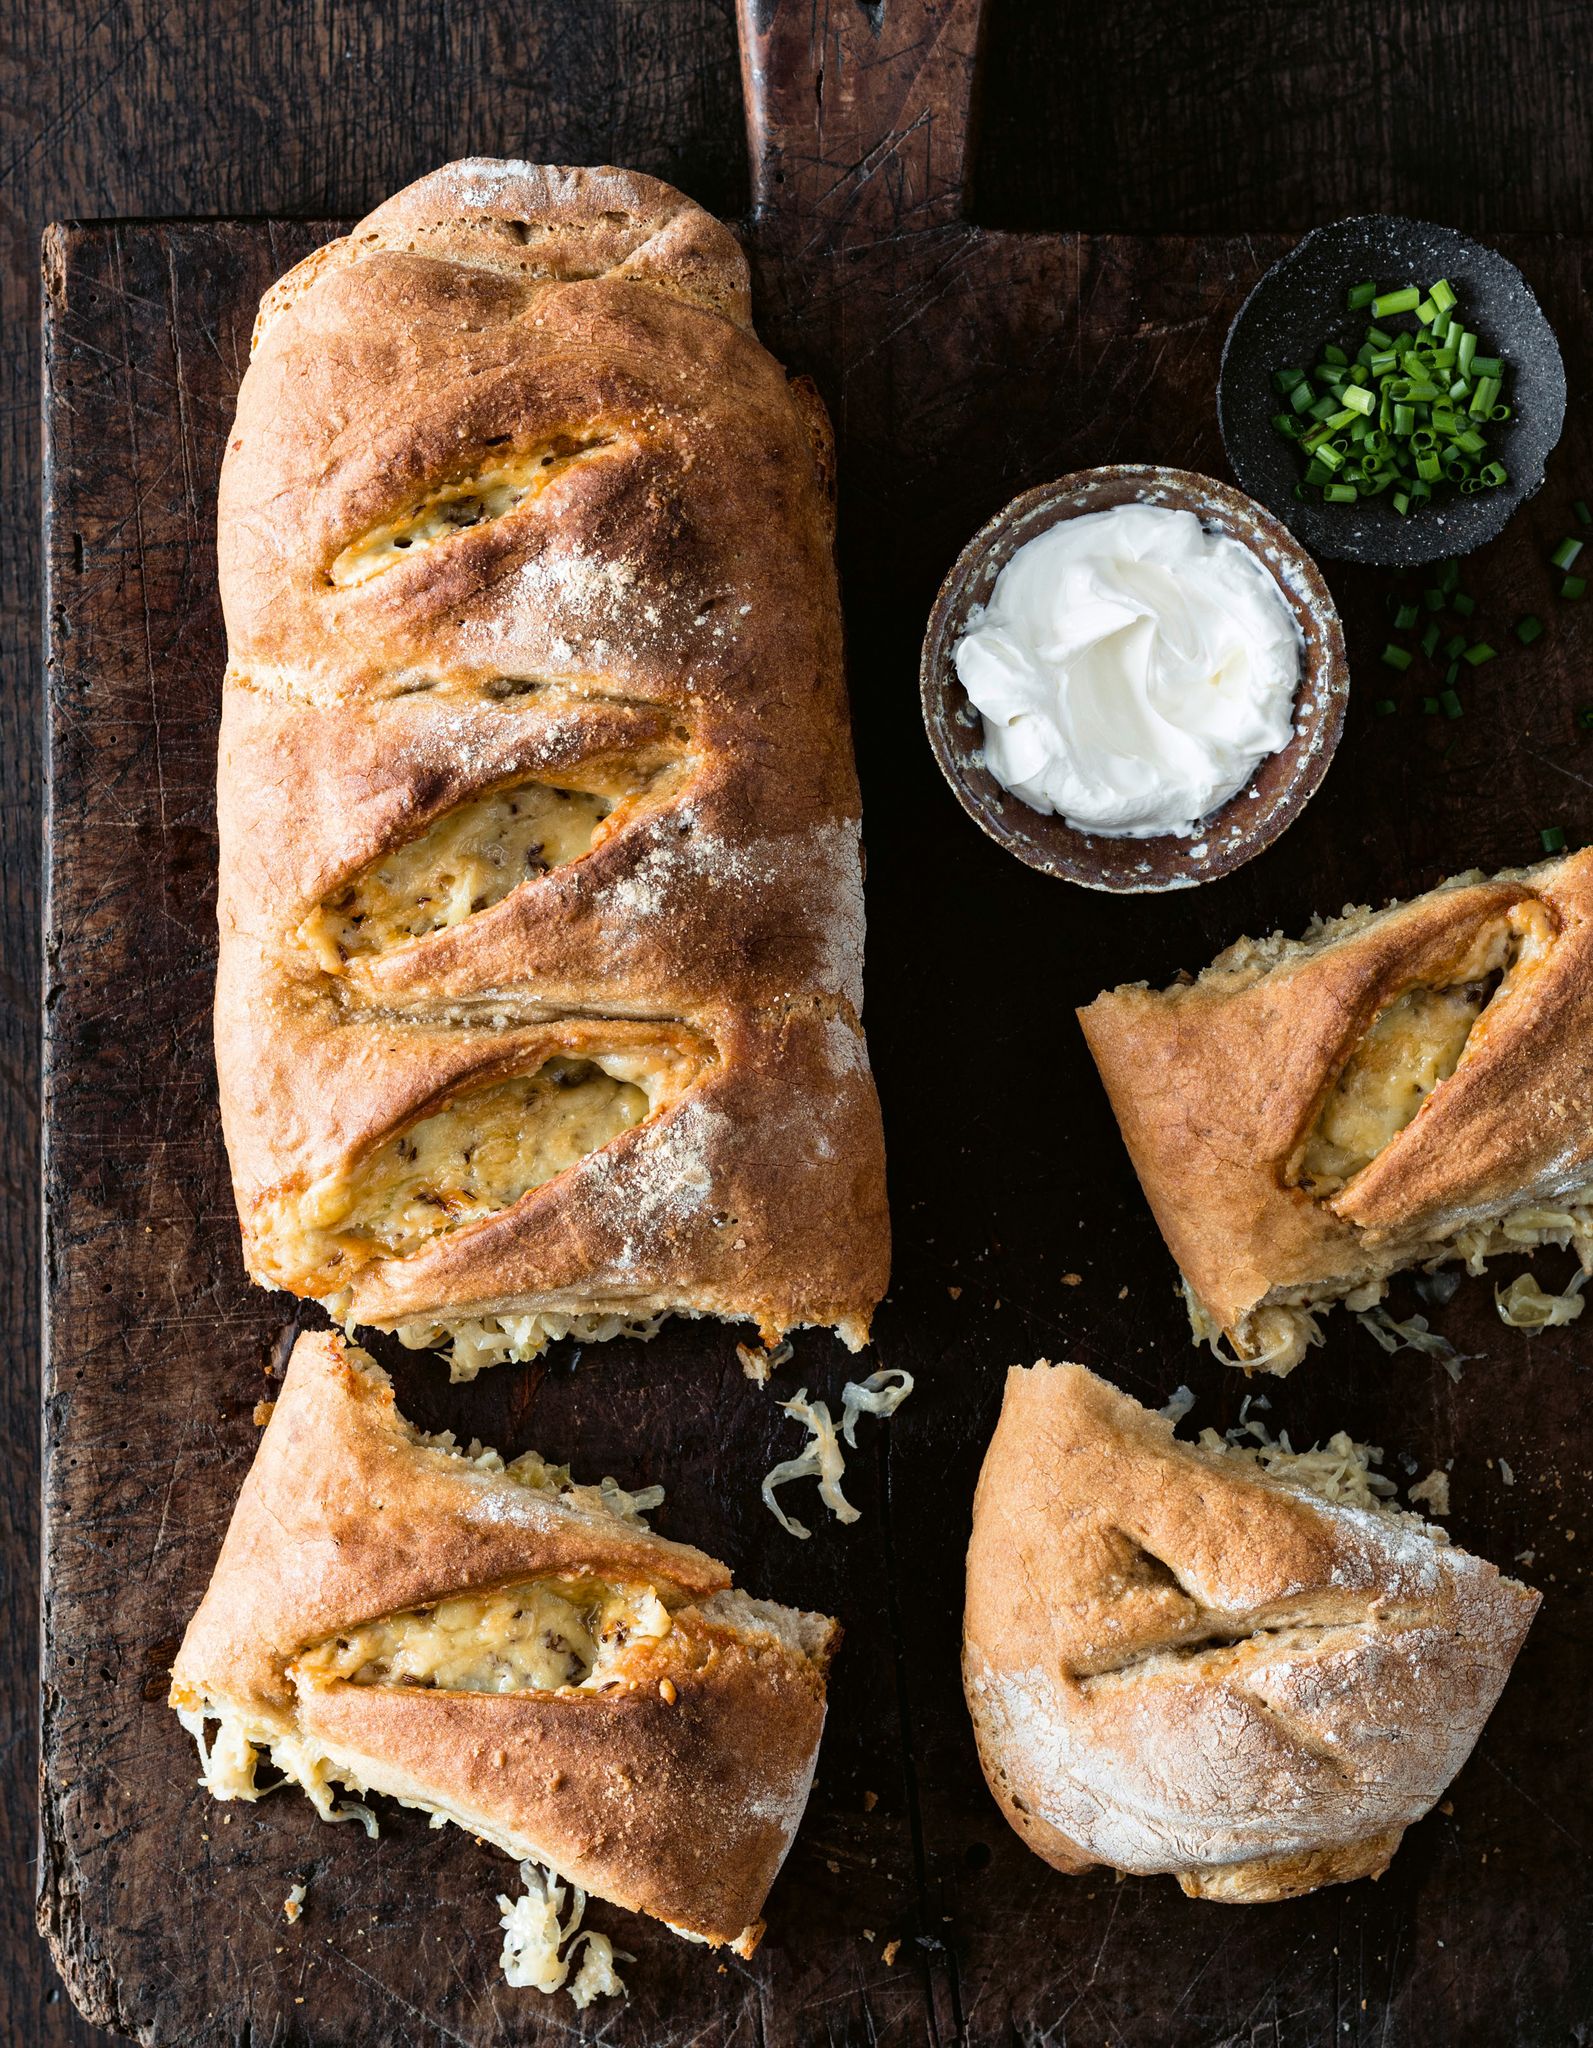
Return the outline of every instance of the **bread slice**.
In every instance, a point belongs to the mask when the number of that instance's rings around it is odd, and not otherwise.
[[[1398,1270],[1463,1259],[1474,1272],[1494,1253],[1571,1241],[1593,1269],[1593,849],[1491,878],[1469,873],[1377,914],[1361,908],[1317,925],[1303,941],[1241,939],[1198,976],[1162,991],[1119,986],[1078,1013],[1147,1199],[1183,1277],[1195,1332],[1251,1369],[1289,1370],[1319,1335],[1312,1311],[1340,1300],[1368,1309]]]
[[[220,1797],[257,1798],[264,1760],[303,1785],[327,1818],[372,1818],[364,1806],[339,1805],[335,1788],[383,1793],[445,1819],[586,1891],[747,1955],[760,1938],[762,1905],[804,1812],[825,1714],[825,1672],[840,1631],[830,1618],[779,1607],[732,1590],[730,1572],[702,1552],[651,1533],[620,1489],[578,1486],[531,1454],[506,1467],[497,1454],[424,1437],[400,1416],[385,1372],[337,1335],[301,1335],[203,1599],[174,1664],[170,1701],[199,1740],[208,1787]]]
[[[1267,1472],[1241,1453],[1175,1441],[1172,1425],[1077,1365],[1041,1363],[1009,1372],[1002,1412],[979,1479],[968,1558],[963,1683],[987,1780],[1009,1823],[1044,1860],[1071,1874],[1101,1863],[1134,1874],[1173,1873],[1188,1895],[1242,1903],[1275,1900],[1385,1870],[1406,1828],[1430,1809],[1470,1753],[1530,1626],[1540,1595],[1451,1544],[1443,1532],[1398,1509],[1323,1499],[1279,1461]]]
[[[772,359],[751,329],[746,261],[731,231],[666,184],[632,173],[467,159],[424,177],[281,280],[264,302],[219,488],[218,569],[229,644],[218,777],[220,947],[215,1016],[220,1101],[247,1266],[261,1283],[323,1301],[336,1320],[452,1347],[457,1369],[533,1354],[554,1337],[647,1333],[669,1313],[753,1320],[769,1344],[797,1325],[831,1326],[859,1349],[889,1272],[882,1135],[861,1021],[863,912],[860,813],[842,661],[829,424],[815,392]]]

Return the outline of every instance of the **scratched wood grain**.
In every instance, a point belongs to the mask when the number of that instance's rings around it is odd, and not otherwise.
[[[1552,597],[1544,558],[1593,472],[1586,243],[1506,240],[1559,327],[1574,385],[1568,432],[1545,491],[1466,576],[1495,643],[1523,609],[1550,618],[1547,639],[1478,673],[1459,723],[1420,716],[1421,677],[1387,680],[1378,582],[1333,571],[1359,682],[1339,760],[1305,819],[1254,867],[1176,903],[1110,904],[1028,874],[974,833],[939,782],[916,721],[916,646],[937,579],[970,531],[1011,492],[1080,463],[1151,457],[1221,471],[1209,396],[1227,319],[1281,241],[989,234],[962,220],[967,102],[979,34],[968,8],[753,5],[746,23],[759,319],[773,347],[824,385],[841,433],[843,558],[870,868],[869,1027],[885,1105],[899,1251],[878,1354],[918,1375],[919,1394],[853,1465],[861,1524],[794,1546],[762,1511],[755,1478],[800,1436],[740,1374],[729,1334],[694,1325],[446,1388],[421,1360],[396,1361],[416,1418],[671,1488],[660,1525],[725,1555],[747,1585],[840,1613],[848,1627],[815,1798],[751,1964],[723,1963],[623,1914],[593,1913],[635,1957],[630,2005],[587,2015],[494,1985],[502,1859],[394,1809],[375,1849],[288,1799],[232,1810],[205,1801],[164,1698],[166,1664],[207,1571],[255,1436],[249,1417],[294,1328],[294,1305],[243,1284],[208,1059],[213,754],[221,656],[211,533],[215,473],[258,292],[329,227],[226,223],[70,230],[49,245],[50,836],[43,1920],[71,1992],[94,2021],[164,2044],[550,2041],[574,2031],[635,2043],[760,2041],[1454,2043],[1575,2041],[1590,2016],[1588,1705],[1586,1347],[1572,1330],[1531,1339],[1497,1324],[1486,1283],[1469,1281],[1437,1320],[1473,1359],[1458,1386],[1420,1360],[1386,1358],[1349,1322],[1272,1399],[1271,1420],[1303,1439],[1343,1425],[1384,1445],[1401,1479],[1451,1461],[1457,1536],[1505,1562],[1528,1549],[1547,1603],[1510,1688],[1450,1803],[1413,1832],[1385,1880],[1254,1912],[1188,1903],[1168,1881],[1063,1880],[1007,1833],[980,1782],[955,1676],[961,1561],[973,1478],[1008,1362],[1077,1355],[1157,1403],[1183,1380],[1200,1394],[1195,1423],[1231,1421],[1242,1389],[1188,1345],[1164,1260],[1068,1012],[1105,982],[1198,964],[1234,933],[1425,886],[1457,866],[1532,858],[1542,824],[1593,835],[1593,746],[1573,715],[1593,694],[1593,625]],[[786,1380],[834,1395],[847,1364],[814,1337]],[[305,1918],[289,1930],[279,1904],[294,1880],[310,1886]]]

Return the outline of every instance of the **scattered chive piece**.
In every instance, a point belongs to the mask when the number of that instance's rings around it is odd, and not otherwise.
[[[1437,585],[1446,594],[1453,591],[1459,585],[1460,567],[1458,560],[1454,558],[1447,558],[1437,565],[1436,576]]]
[[[1407,286],[1385,294],[1375,295],[1371,302],[1374,319],[1380,320],[1391,315],[1413,311],[1421,298],[1419,287]]]
[[[1568,571],[1582,551],[1583,541],[1567,536],[1553,552],[1550,557],[1551,566]]]
[[[1450,661],[1445,674],[1445,683],[1447,687],[1454,688],[1460,678],[1461,662],[1456,659]]]
[[[1519,640],[1525,645],[1530,645],[1542,636],[1544,628],[1540,617],[1528,613],[1518,620],[1514,629]]]
[[[1468,617],[1473,615],[1476,608],[1475,599],[1465,592],[1456,591],[1450,600],[1450,607],[1458,615]]]
[[[1582,597],[1586,589],[1586,579],[1577,575],[1567,575],[1561,581],[1558,592],[1562,598],[1574,601]]]
[[[1467,647],[1461,659],[1473,667],[1478,666],[1496,657],[1497,650],[1485,641],[1478,641]]]
[[[1435,696],[1424,696],[1422,700],[1422,710],[1425,715],[1436,715],[1439,709],[1439,699]]]
[[[1541,828],[1540,837],[1544,852],[1551,854],[1563,851],[1566,845],[1566,835],[1562,827],[1556,826]]]
[[[1394,642],[1389,642],[1384,647],[1381,658],[1384,664],[1399,671],[1405,671],[1411,666],[1413,657],[1408,650]]]
[[[1419,617],[1419,609],[1414,602],[1407,600],[1400,602],[1394,613],[1393,622],[1396,630],[1407,631],[1415,626]]]
[[[1394,699],[1383,698],[1374,701],[1372,708],[1375,714],[1381,716],[1394,715],[1398,709]]]
[[[1422,635],[1421,644],[1423,652],[1430,660],[1436,656],[1441,636],[1441,627],[1435,619],[1428,626]]]
[[[1355,482],[1330,483],[1324,488],[1323,495],[1325,502],[1334,503],[1354,503],[1361,493]]]
[[[1429,296],[1436,307],[1442,312],[1449,312],[1456,305],[1456,294],[1447,279],[1440,279],[1430,287]]]
[[[1453,688],[1446,688],[1441,694],[1439,700],[1445,716],[1451,719],[1458,719],[1464,715],[1464,708],[1459,697]]]
[[[1574,511],[1579,523],[1585,526],[1593,525],[1593,513],[1585,501],[1577,500],[1574,505]]]
[[[1427,609],[1435,613],[1442,611],[1445,607],[1445,592],[1437,586],[1426,588],[1423,594],[1423,599]]]
[[[1444,649],[1447,658],[1451,660],[1459,659],[1466,651],[1467,643],[1464,635],[1457,634],[1450,637]]]

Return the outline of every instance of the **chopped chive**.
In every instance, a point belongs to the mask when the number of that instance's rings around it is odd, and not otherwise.
[[[1593,706],[1583,708],[1577,712],[1577,723],[1583,730],[1593,730]]]
[[[1441,628],[1435,619],[1427,627],[1422,636],[1420,643],[1424,654],[1430,659],[1436,655],[1441,636]]]
[[[1542,621],[1537,615],[1527,614],[1517,621],[1514,630],[1519,640],[1525,645],[1530,645],[1540,638],[1544,630]]]
[[[1577,500],[1573,508],[1579,523],[1585,526],[1593,526],[1593,512],[1585,501]]]
[[[1460,616],[1469,617],[1475,613],[1476,605],[1475,599],[1463,591],[1456,591],[1449,600],[1451,609]]]
[[[1462,658],[1468,664],[1475,667],[1495,658],[1498,651],[1485,641],[1478,641],[1467,647]]]
[[[1348,503],[1355,502],[1360,494],[1356,482],[1336,482],[1325,486],[1323,493],[1324,501],[1330,503]]]
[[[1503,366],[1502,359],[1495,357],[1485,357],[1473,354],[1470,365],[1470,373],[1476,378],[1486,377],[1496,380],[1502,378]]]
[[[1450,661],[1446,670],[1444,679],[1447,687],[1454,688],[1460,679],[1461,665],[1459,659]]]
[[[1436,565],[1436,581],[1439,588],[1446,594],[1455,590],[1458,585],[1460,576],[1460,564],[1456,558],[1446,558]]]
[[[1451,660],[1459,659],[1465,652],[1468,644],[1464,635],[1457,634],[1452,636],[1446,643],[1444,651],[1447,658]]]
[[[1415,286],[1407,286],[1385,294],[1375,295],[1371,302],[1374,318],[1379,320],[1392,315],[1412,311],[1416,308],[1421,296],[1419,289]]]
[[[1563,851],[1566,845],[1566,835],[1563,828],[1557,825],[1541,828],[1540,837],[1544,852],[1551,854]]]
[[[1445,607],[1446,600],[1444,591],[1439,586],[1431,586],[1423,591],[1423,600],[1428,610],[1434,612],[1441,612]]]
[[[1430,286],[1428,295],[1440,311],[1449,311],[1456,305],[1456,294],[1447,279],[1441,278]]]
[[[1396,630],[1408,631],[1418,623],[1419,609],[1414,602],[1407,600],[1399,603],[1393,614],[1393,623]]]
[[[1380,658],[1385,665],[1402,672],[1409,669],[1412,664],[1413,657],[1407,649],[1392,641],[1385,645]]]
[[[1422,710],[1425,715],[1436,715],[1439,709],[1439,699],[1435,696],[1424,696],[1422,700]]]
[[[1568,536],[1559,545],[1550,556],[1551,565],[1562,570],[1569,570],[1575,562],[1582,551],[1584,542]]]
[[[1560,580],[1559,593],[1562,598],[1570,600],[1581,599],[1586,589],[1586,581],[1582,576],[1569,575]]]
[[[1441,694],[1439,700],[1445,715],[1451,719],[1457,719],[1464,715],[1464,708],[1459,697],[1453,688],[1446,688]]]
[[[1375,715],[1386,716],[1396,714],[1397,706],[1394,700],[1389,698],[1374,699],[1373,708]]]

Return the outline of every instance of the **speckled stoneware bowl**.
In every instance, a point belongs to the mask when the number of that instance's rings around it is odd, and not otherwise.
[[[1411,566],[1470,552],[1499,534],[1517,506],[1542,486],[1546,462],[1562,431],[1566,404],[1565,369],[1553,330],[1520,272],[1501,255],[1447,228],[1394,216],[1345,219],[1310,233],[1260,279],[1236,316],[1224,346],[1218,392],[1219,422],[1228,459],[1241,486],[1285,522],[1317,556],[1385,566]],[[1277,370],[1316,362],[1323,344],[1336,341],[1353,357],[1372,317],[1369,309],[1350,313],[1345,301],[1351,285],[1371,279],[1387,291],[1412,282],[1424,288],[1443,276],[1454,286],[1466,324],[1508,365],[1505,395],[1515,417],[1490,429],[1490,447],[1509,471],[1506,484],[1470,495],[1451,494],[1401,518],[1387,494],[1347,506],[1294,497],[1303,470],[1299,453],[1270,423],[1282,403],[1271,380]]]
[[[1189,471],[1125,464],[1079,472],[1027,492],[1008,505],[970,541],[943,584],[931,614],[921,662],[921,693],[926,729],[937,760],[960,804],[987,835],[1034,869],[1084,886],[1112,892],[1145,893],[1193,886],[1227,874],[1263,850],[1284,831],[1318,787],[1340,738],[1349,683],[1341,624],[1327,586],[1312,560],[1269,512],[1230,486]],[[1078,832],[1058,816],[1039,813],[999,784],[983,763],[983,722],[958,680],[953,655],[974,607],[987,604],[999,573],[1020,547],[1059,521],[1134,501],[1192,512],[1207,529],[1245,544],[1273,577],[1297,618],[1304,640],[1304,659],[1290,744],[1262,761],[1247,786],[1207,819],[1195,837],[1115,838]]]

